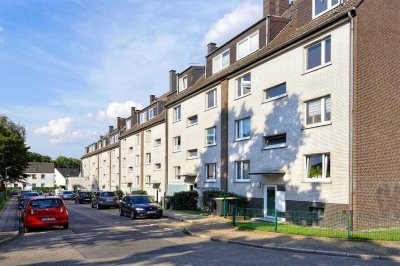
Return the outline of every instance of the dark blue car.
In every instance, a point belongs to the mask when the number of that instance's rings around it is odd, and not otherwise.
[[[120,206],[119,211],[120,216],[130,215],[131,219],[135,219],[139,217],[152,217],[161,218],[163,212],[160,206],[156,203],[154,201],[150,196],[142,195],[133,195],[129,196],[125,196],[120,202]]]

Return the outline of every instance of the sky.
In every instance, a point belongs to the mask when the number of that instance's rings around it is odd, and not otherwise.
[[[149,94],[160,95],[169,89],[168,80],[169,70],[174,69],[179,72],[191,65],[205,65],[206,44],[214,42],[219,46],[258,20],[262,18],[262,0],[226,0],[222,1],[208,0],[89,0],[0,0],[0,114],[8,116],[12,120],[25,126],[27,133],[27,144],[32,151],[53,157],[64,156],[79,158],[83,155],[84,147],[98,140],[99,136],[107,132],[109,125],[115,125],[117,116],[128,117],[132,106],[141,108],[149,104]]]

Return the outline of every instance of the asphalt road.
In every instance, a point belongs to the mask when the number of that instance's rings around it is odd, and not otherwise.
[[[366,261],[358,259],[339,257],[274,251],[215,242],[182,234],[181,223],[167,219],[147,219],[131,220],[127,217],[120,217],[116,209],[107,209],[99,211],[91,208],[88,204],[78,205],[67,203],[70,216],[70,229],[66,230],[59,229],[41,230],[32,232],[22,235],[14,241],[0,247],[0,265],[85,265],[89,264],[100,265],[153,265],[157,264],[168,265],[399,265],[388,261]]]

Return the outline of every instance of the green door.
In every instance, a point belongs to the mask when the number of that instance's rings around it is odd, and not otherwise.
[[[268,187],[267,190],[267,215],[270,216],[274,216],[275,210],[275,188],[273,187]]]

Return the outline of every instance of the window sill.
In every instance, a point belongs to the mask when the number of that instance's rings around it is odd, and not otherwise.
[[[181,180],[179,180],[173,179],[172,182],[175,183],[181,183]]]
[[[211,179],[209,180],[205,180],[204,183],[215,183],[218,181],[215,179]]]
[[[181,121],[181,119],[177,120],[176,120],[171,123],[176,123]]]
[[[173,153],[177,153],[181,152],[181,150],[174,150]]]
[[[206,112],[210,110],[214,109],[218,107],[218,105],[214,105],[216,106],[210,107],[205,109],[205,113]]]
[[[264,147],[263,150],[269,150],[278,149],[287,148],[287,145],[281,145],[283,146],[278,146]]]
[[[198,125],[198,123],[193,123],[195,124],[190,124],[186,126],[187,128],[192,127]]]
[[[264,103],[266,103],[274,101],[288,96],[288,94],[286,93],[275,97],[264,100],[263,104]]]
[[[204,147],[213,147],[217,145],[216,143],[212,144],[209,144]]]
[[[326,126],[330,125],[333,123],[330,121],[326,122],[323,122],[312,124],[307,125],[302,128],[302,130],[304,130],[314,128]]]
[[[305,75],[313,72],[318,70],[332,65],[332,62],[331,62],[324,64],[313,68],[305,71],[302,75]]]
[[[252,181],[248,180],[235,180],[234,183],[249,183]]]
[[[240,96],[236,97],[234,100],[234,101],[239,100],[246,97],[251,95],[251,91],[250,93]]]
[[[161,169],[154,169],[154,171],[161,171]]]
[[[239,142],[249,140],[252,138],[250,137],[245,138],[235,139],[234,142]]]
[[[188,157],[187,160],[193,160],[198,159],[198,156],[194,157]]]
[[[313,179],[309,178],[311,179],[307,179],[302,182],[303,183],[316,183],[331,184],[332,182],[330,178],[320,179],[316,179],[318,178]]]

